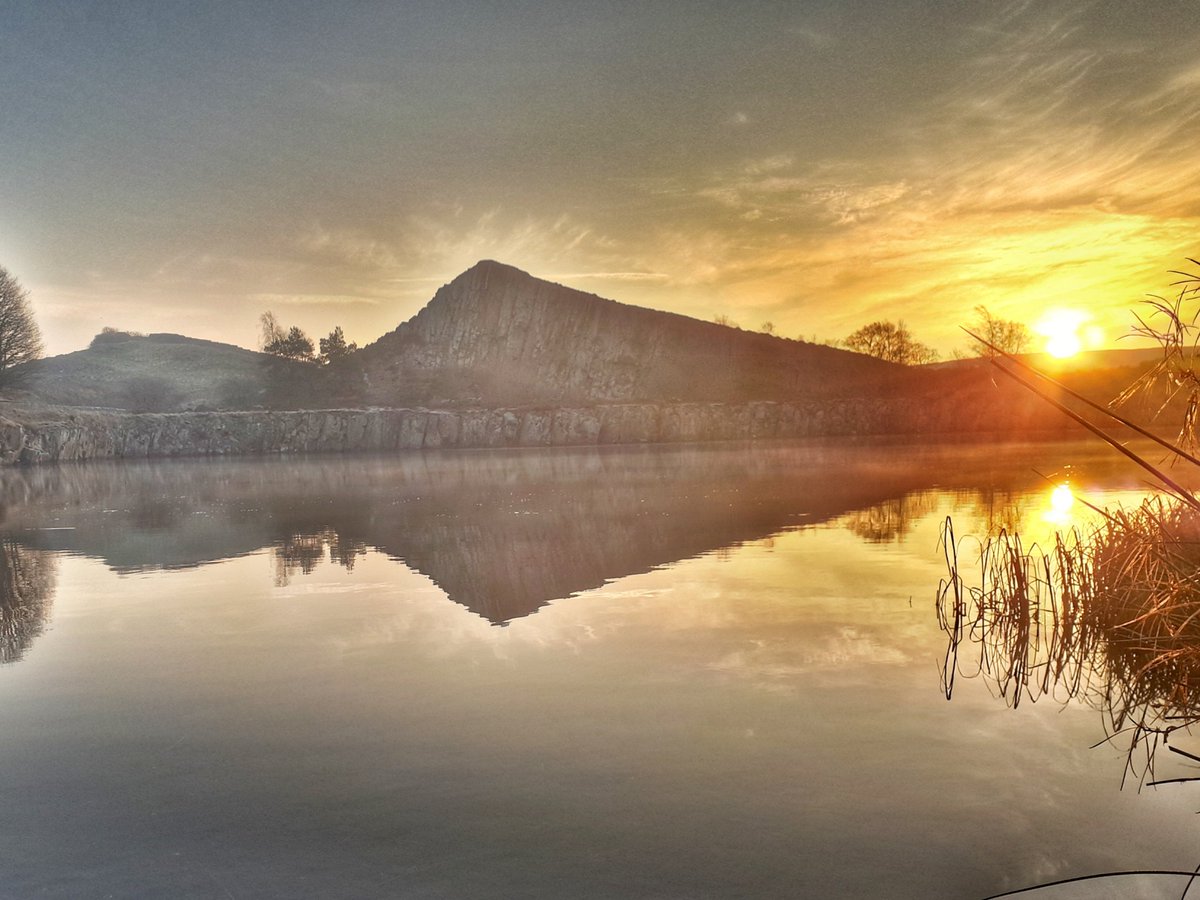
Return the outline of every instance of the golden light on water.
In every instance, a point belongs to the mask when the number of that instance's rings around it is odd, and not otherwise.
[[[1069,525],[1072,521],[1072,509],[1075,503],[1075,498],[1069,484],[1064,483],[1054,486],[1049,495],[1046,508],[1042,516],[1043,521],[1059,527]]]
[[[1051,510],[1059,514],[1066,514],[1074,504],[1074,497],[1070,487],[1066,484],[1062,484],[1055,487],[1051,493],[1050,502]]]

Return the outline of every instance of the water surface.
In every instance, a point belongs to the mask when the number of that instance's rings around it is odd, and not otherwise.
[[[5,472],[0,483],[0,610],[0,897],[977,897],[1050,879],[1115,869],[1193,867],[1200,860],[1195,831],[1200,792],[1189,785],[1122,791],[1123,750],[1103,744],[1102,716],[1085,701],[1005,704],[983,677],[959,681],[947,702],[939,670],[948,646],[935,614],[942,523],[950,514],[960,535],[1008,524],[1044,536],[1079,512],[1050,509],[1050,490],[1065,478],[1094,501],[1134,500],[1142,480],[1103,447],[1067,443],[994,447],[824,443],[411,454],[401,456],[80,465]],[[1183,883],[1148,879],[1061,896],[1178,896]]]

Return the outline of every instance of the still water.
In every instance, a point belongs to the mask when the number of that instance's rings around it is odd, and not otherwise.
[[[399,456],[74,465],[0,474],[0,897],[372,898],[751,897],[975,898],[1058,878],[1123,869],[1190,869],[1200,862],[1200,786],[1121,787],[1126,754],[1104,739],[1102,716],[1088,701],[1050,696],[1012,708],[983,677],[959,679],[948,702],[939,669],[948,651],[934,602],[945,567],[938,540],[947,515],[961,535],[1009,524],[1034,537],[1069,525],[1084,507],[1050,499],[1063,480],[1094,503],[1136,502],[1142,480],[1103,447],[1075,442],[1003,446],[810,443],[679,448],[432,453]],[[1181,880],[1144,878],[1028,897],[1179,897]],[[1158,778],[1194,772],[1178,757],[1159,761]],[[1200,753],[1187,735],[1171,741]]]

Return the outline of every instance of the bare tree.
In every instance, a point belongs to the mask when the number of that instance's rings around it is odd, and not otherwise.
[[[974,307],[976,318],[971,330],[1001,351],[1011,354],[1020,354],[1026,349],[1031,340],[1030,332],[1024,324],[1016,321],[996,318],[984,305]],[[977,342],[971,349],[979,356],[990,358],[997,356],[996,350]]]
[[[937,351],[915,340],[903,322],[877,321],[860,328],[845,339],[844,344],[848,349],[892,362],[907,365],[919,365],[935,361],[938,357]]]
[[[260,334],[259,349],[267,353],[267,347],[286,338],[286,334],[272,311],[266,311],[260,315]]]
[[[12,368],[41,357],[43,349],[40,331],[34,318],[28,299],[28,293],[5,268],[0,267],[0,384],[10,379]]]

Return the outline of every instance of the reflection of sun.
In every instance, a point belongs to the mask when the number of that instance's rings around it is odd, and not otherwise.
[[[1047,338],[1044,347],[1046,352],[1057,358],[1064,358],[1072,356],[1083,349],[1083,340],[1080,334],[1080,328],[1089,317],[1086,313],[1077,310],[1053,309],[1046,312],[1035,326],[1035,331]]]
[[[1055,487],[1051,494],[1050,502],[1051,509],[1055,512],[1061,514],[1066,514],[1070,509],[1074,502],[1074,497],[1070,487],[1066,484],[1062,484]]]
[[[1075,499],[1070,487],[1066,483],[1055,486],[1049,497],[1048,506],[1042,517],[1044,521],[1057,526],[1065,526],[1072,520],[1071,509],[1074,504]]]

